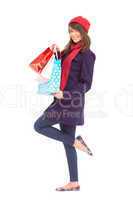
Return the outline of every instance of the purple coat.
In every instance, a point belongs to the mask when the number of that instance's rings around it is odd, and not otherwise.
[[[54,97],[53,101],[44,112],[45,116],[47,119],[56,123],[61,123],[75,125],[83,125],[84,123],[84,109],[85,97],[85,93],[91,89],[92,82],[93,78],[94,65],[96,57],[94,53],[89,49],[88,49],[83,52],[79,52],[73,60],[72,62],[70,71],[66,87],[65,88],[63,94],[64,98],[62,99],[58,99]],[[68,55],[66,54],[62,56],[62,61],[63,63],[63,59]]]

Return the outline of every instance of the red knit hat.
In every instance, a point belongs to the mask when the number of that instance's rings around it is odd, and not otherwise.
[[[77,23],[81,25],[88,34],[88,31],[90,27],[90,22],[85,18],[81,16],[77,16],[79,17],[76,17],[70,20],[72,21],[69,22],[69,26],[71,23]]]

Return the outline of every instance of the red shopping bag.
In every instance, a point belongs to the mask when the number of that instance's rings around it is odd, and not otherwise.
[[[40,74],[41,74],[42,71],[50,59],[54,53],[49,47],[46,49],[33,60],[29,65],[34,71]]]

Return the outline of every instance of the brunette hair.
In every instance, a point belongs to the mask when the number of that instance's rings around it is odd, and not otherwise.
[[[68,28],[70,27],[80,32],[82,38],[81,41],[81,52],[82,52],[87,49],[89,49],[91,44],[91,40],[88,34],[80,24],[76,23],[73,23],[69,24]],[[68,52],[69,52],[71,44],[73,44],[73,39],[72,41],[71,37],[69,41],[64,48],[63,53],[64,54]]]

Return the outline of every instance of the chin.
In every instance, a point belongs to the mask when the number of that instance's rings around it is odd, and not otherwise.
[[[78,43],[80,41],[77,41],[73,40],[74,43]]]

